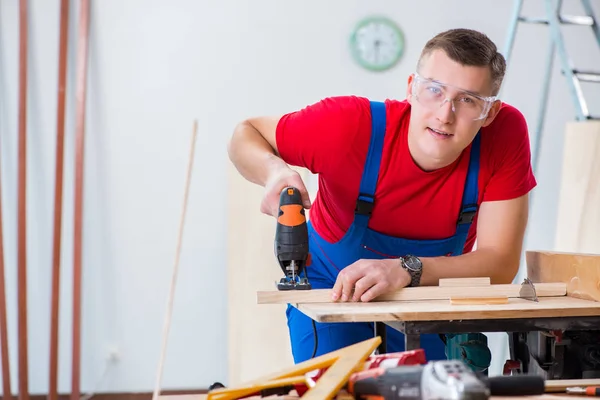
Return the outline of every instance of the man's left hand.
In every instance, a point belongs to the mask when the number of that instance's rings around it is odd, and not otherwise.
[[[398,259],[361,259],[343,269],[338,275],[331,294],[334,301],[338,300],[345,301],[349,300],[367,302],[385,293],[400,289],[410,284],[411,278],[408,272],[402,268]]]

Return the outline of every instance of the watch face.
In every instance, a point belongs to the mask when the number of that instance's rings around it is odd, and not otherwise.
[[[407,268],[413,271],[419,271],[422,267],[421,261],[416,257],[412,256],[407,256],[403,259],[405,260],[405,264]]]

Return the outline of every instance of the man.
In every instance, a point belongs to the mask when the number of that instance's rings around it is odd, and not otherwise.
[[[326,98],[301,110],[276,117],[256,117],[237,125],[228,147],[230,159],[245,178],[266,188],[260,210],[276,217],[280,191],[286,186],[294,186],[302,192],[306,208],[310,208],[309,234],[312,263],[306,270],[313,288],[330,288],[333,301],[367,302],[384,293],[410,286],[438,285],[439,278],[490,277],[493,283],[510,283],[517,274],[528,215],[528,193],[537,185],[531,169],[529,140],[526,122],[520,111],[496,99],[505,73],[505,60],[489,37],[473,30],[455,29],[438,34],[426,44],[418,62],[416,73],[410,75],[405,100],[380,103],[354,96]],[[373,325],[368,323],[319,323],[314,332],[313,321],[291,306],[287,308],[287,317],[294,360],[298,362],[373,337]],[[319,190],[312,205],[300,176],[287,165],[303,166],[319,176]],[[438,335],[422,335],[421,344],[430,360],[444,358],[444,345]],[[404,350],[403,335],[397,331],[387,330],[387,351]],[[318,351],[314,352],[315,334],[318,339]]]

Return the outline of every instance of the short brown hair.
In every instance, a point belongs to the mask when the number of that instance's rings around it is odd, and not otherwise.
[[[418,64],[419,69],[423,57],[438,49],[442,49],[450,59],[466,66],[489,66],[491,72],[492,88],[492,94],[497,95],[505,75],[506,65],[506,61],[503,55],[499,53],[495,44],[489,37],[482,33],[474,30],[466,29],[453,29],[439,33],[427,42],[422,51]]]

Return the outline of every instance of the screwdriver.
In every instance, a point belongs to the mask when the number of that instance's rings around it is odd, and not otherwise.
[[[566,392],[572,394],[582,394],[590,396],[596,396],[600,397],[600,386],[593,386],[589,387],[574,387],[566,388]]]

